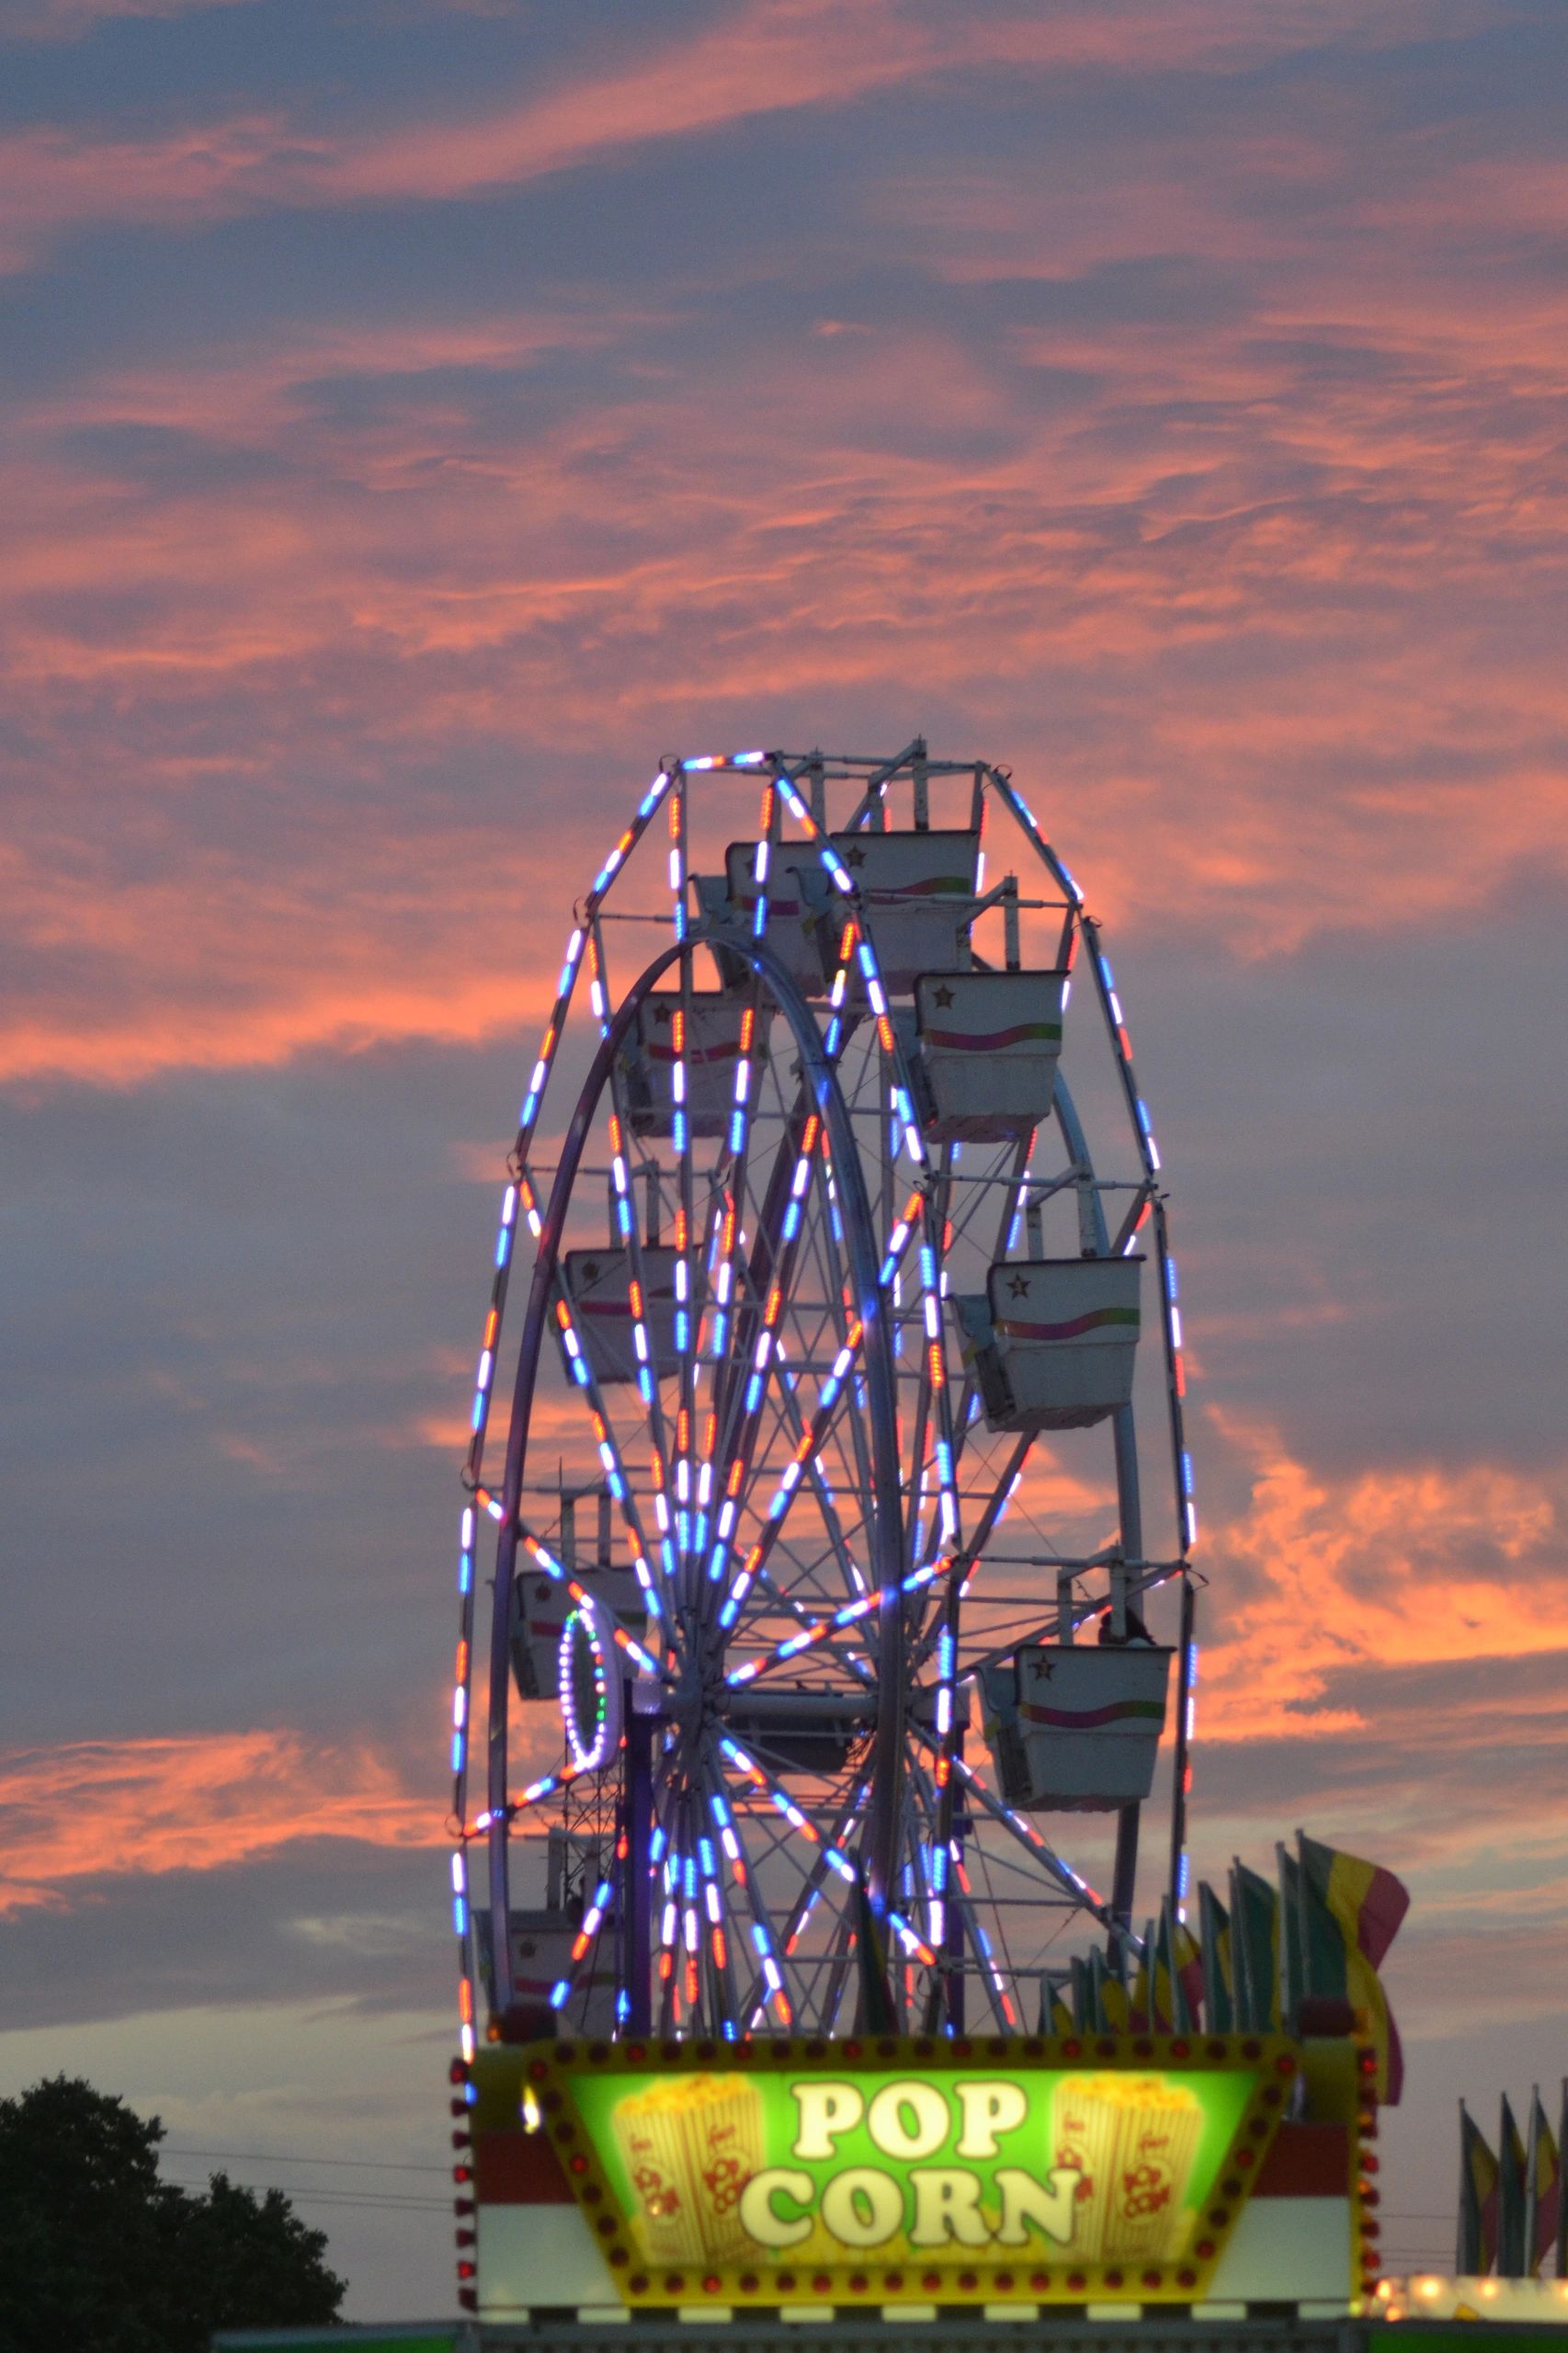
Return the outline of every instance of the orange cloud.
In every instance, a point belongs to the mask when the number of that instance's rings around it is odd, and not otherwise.
[[[210,1734],[63,1744],[0,1754],[0,1802],[6,1808],[7,1839],[0,1868],[0,1914],[70,1903],[85,1881],[223,1869],[265,1860],[305,1842],[333,1838],[388,1849],[434,1849],[448,1845],[445,1787],[436,1749],[423,1787],[412,1787],[395,1762],[367,1742],[330,1744],[283,1727]],[[514,1768],[524,1780],[560,1760],[560,1725],[552,1708],[524,1709],[511,1732]]]
[[[260,1859],[302,1839],[347,1838],[386,1848],[427,1847],[442,1842],[441,1802],[434,1782],[425,1793],[411,1790],[386,1759],[365,1745],[329,1745],[281,1729],[80,1744],[8,1752],[0,1761],[0,1802],[6,1809],[8,1832],[0,1869],[0,1912],[62,1901],[74,1881],[113,1874],[210,1870]]]
[[[1267,1427],[1211,1412],[1221,1436],[1252,1463],[1251,1499],[1245,1514],[1210,1529],[1202,1560],[1213,1587],[1203,1658],[1201,1720],[1205,1740],[1379,1734],[1359,1697],[1346,1700],[1335,1688],[1363,1673],[1527,1658],[1568,1649],[1568,1579],[1560,1575],[1563,1523],[1561,1483],[1495,1464],[1420,1465],[1368,1471],[1338,1483],[1313,1475]],[[1457,1720],[1482,1704],[1462,1692],[1454,1699],[1455,1738],[1465,1745]]]

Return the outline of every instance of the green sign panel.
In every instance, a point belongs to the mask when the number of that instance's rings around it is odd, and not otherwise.
[[[524,2075],[523,2113],[551,2137],[622,2293],[631,2302],[669,2303],[720,2294],[734,2302],[831,2300],[837,2294],[985,2301],[1189,2300],[1202,2292],[1289,2100],[1299,2060],[1288,2042],[1260,2038],[1121,2037],[1064,2042],[916,2039],[746,2044],[564,2044],[532,2058]]]

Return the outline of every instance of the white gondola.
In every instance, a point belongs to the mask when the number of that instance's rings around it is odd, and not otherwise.
[[[1029,1645],[1019,1650],[1013,1664],[982,1670],[984,1727],[1006,1803],[1026,1811],[1108,1811],[1149,1798],[1166,1710],[1171,1648],[1141,1643],[1129,1645]]]
[[[824,996],[831,983],[842,917],[827,877],[814,850],[799,847],[775,851],[767,878],[767,945],[782,961],[791,981],[808,999]],[[756,842],[737,842],[727,846],[725,878],[694,878],[702,914],[710,923],[741,938],[752,938],[759,889],[755,873]],[[721,946],[719,960],[725,980],[732,987],[750,980],[751,970],[741,958],[726,958]]]
[[[1098,1815],[1145,1798],[1153,1788],[1153,1764],[1165,1723],[1165,1700],[1174,1653],[1152,1643],[1030,1643],[1007,1665],[982,1670],[984,1725],[1006,1803],[1029,1811]]]
[[[690,1132],[695,1139],[722,1136],[733,1112],[735,1067],[741,1053],[750,1047],[759,1060],[765,1059],[773,1007],[769,1004],[756,1011],[744,997],[726,992],[692,992],[686,1017],[689,1026],[685,1039],[686,1105]],[[643,999],[624,1061],[630,1126],[639,1136],[668,1136],[674,1133],[675,1071],[682,1056],[682,1003],[679,992],[653,992]],[[761,1038],[754,1038],[746,1025],[761,1025]]]
[[[601,1384],[631,1382],[637,1378],[638,1361],[631,1287],[633,1274],[631,1253],[623,1247],[567,1251],[561,1264],[574,1334],[594,1378]],[[648,1244],[641,1251],[645,1329],[655,1379],[677,1372],[681,1358],[676,1342],[676,1275],[679,1254],[671,1246]]]
[[[1141,1257],[1005,1261],[991,1267],[986,1296],[955,1299],[966,1358],[977,1376],[988,1424],[993,1430],[1018,1433],[1091,1427],[1131,1402],[1140,1321]]]
[[[1059,971],[921,972],[915,983],[923,1117],[933,1141],[994,1141],[1026,1135],[1051,1114],[1061,1047],[1067,972]]]
[[[971,961],[969,933],[976,899],[980,842],[978,832],[918,830],[882,833],[859,832],[831,836],[833,851],[857,887],[873,929],[883,985],[892,994],[909,994],[919,973],[968,971]],[[767,881],[769,945],[782,956],[793,980],[808,997],[825,994],[836,967],[848,906],[814,851],[796,844],[774,852]],[[749,934],[759,895],[754,841],[729,845],[723,886],[706,877],[697,881],[699,904],[708,920],[739,934]],[[744,975],[739,959],[729,963],[720,955],[728,982]]]
[[[968,971],[971,961],[969,933],[976,899],[980,845],[979,832],[918,830],[834,835],[833,847],[858,887],[871,925],[883,985],[892,994],[909,994],[920,974]]]

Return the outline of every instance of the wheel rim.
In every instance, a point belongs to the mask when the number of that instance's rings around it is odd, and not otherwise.
[[[737,2035],[772,2019],[831,2031],[857,2016],[881,1970],[903,2023],[957,2028],[978,2009],[1004,2030],[1022,2025],[1026,1993],[1052,1980],[1012,1912],[1065,1907],[1116,1931],[1108,1904],[1022,1813],[1002,1802],[966,1752],[961,1698],[984,1657],[1043,1615],[1040,1590],[1013,1594],[991,1566],[1002,1515],[1033,1444],[996,1434],[957,1359],[953,1279],[969,1260],[1008,1258],[1021,1226],[1072,1202],[1101,1258],[1114,1243],[1083,1125],[1064,1086],[1053,1109],[1074,1187],[1040,1178],[1038,1142],[923,1145],[915,1113],[911,1029],[881,985],[875,911],[857,901],[815,1006],[771,938],[767,856],[756,858],[755,938],[686,918],[687,765],[666,769],[591,892],[528,1097],[504,1237],[523,1203],[537,1238],[499,1495],[483,1485],[481,1455],[509,1248],[486,1331],[470,1467],[480,1503],[498,1523],[488,1693],[488,1806],[473,1824],[462,1817],[468,1710],[456,1705],[459,1927],[468,1934],[466,1847],[489,1838],[490,1989],[499,2009],[513,2003],[511,1850],[526,1813],[565,1796],[571,1772],[515,1786],[514,1611],[519,1570],[588,1598],[584,1571],[528,1495],[551,1325],[616,1514],[619,1553],[635,1564],[645,1614],[617,1633],[635,1719],[599,1802],[619,1864],[581,1889],[557,2008],[590,2016],[597,1941],[613,1949],[617,2029]],[[677,936],[619,996],[608,987],[603,901],[662,801],[670,802]],[[715,1019],[701,967],[718,962],[754,1017],[738,1055],[734,1119],[705,1155],[697,1141],[694,1038]],[[597,1040],[544,1194],[538,1172],[539,1116],[577,977],[587,970]],[[1105,1004],[1139,1138],[1163,1277],[1167,1257],[1153,1146],[1099,935],[1028,820]],[[1186,1569],[1188,1499],[1178,1466],[1179,1545],[1153,1576],[1142,1558],[1135,1432],[1128,1405],[1114,1430],[1120,1529],[1142,1565],[1120,1574],[1132,1597]],[[680,1045],[669,1083],[686,1115],[663,1131],[627,1100],[645,1015],[672,1006]],[[811,825],[789,763],[772,762],[758,841],[816,858],[831,880],[836,852]],[[580,1245],[597,1125],[609,1146],[608,1272]],[[647,1746],[648,1885],[626,1854],[637,1741]],[[1173,1285],[1160,1283],[1173,1461],[1183,1465]],[[471,1656],[476,1538],[472,1506],[464,1522],[462,1684]],[[652,1298],[671,1253],[662,1235],[673,1212],[676,1301],[662,1341]],[[629,1320],[633,1349],[619,1360],[588,1328],[597,1309]],[[1068,1576],[1073,1623],[1099,1605],[1081,1570]],[[1028,1886],[1017,1899],[994,1884],[1002,1849]],[[465,2037],[472,2040],[472,1971],[464,1969]],[[788,1039],[790,1070],[765,1044],[769,1030]]]

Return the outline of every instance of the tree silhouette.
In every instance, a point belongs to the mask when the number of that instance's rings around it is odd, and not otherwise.
[[[205,2196],[195,2196],[160,2181],[156,2156],[165,2128],[84,2081],[61,2075],[0,2103],[0,2353],[203,2353],[214,2328],[323,2325],[334,2322],[347,2284],[325,2267],[326,2236],[301,2222],[281,2191],[256,2194],[216,2173]]]

